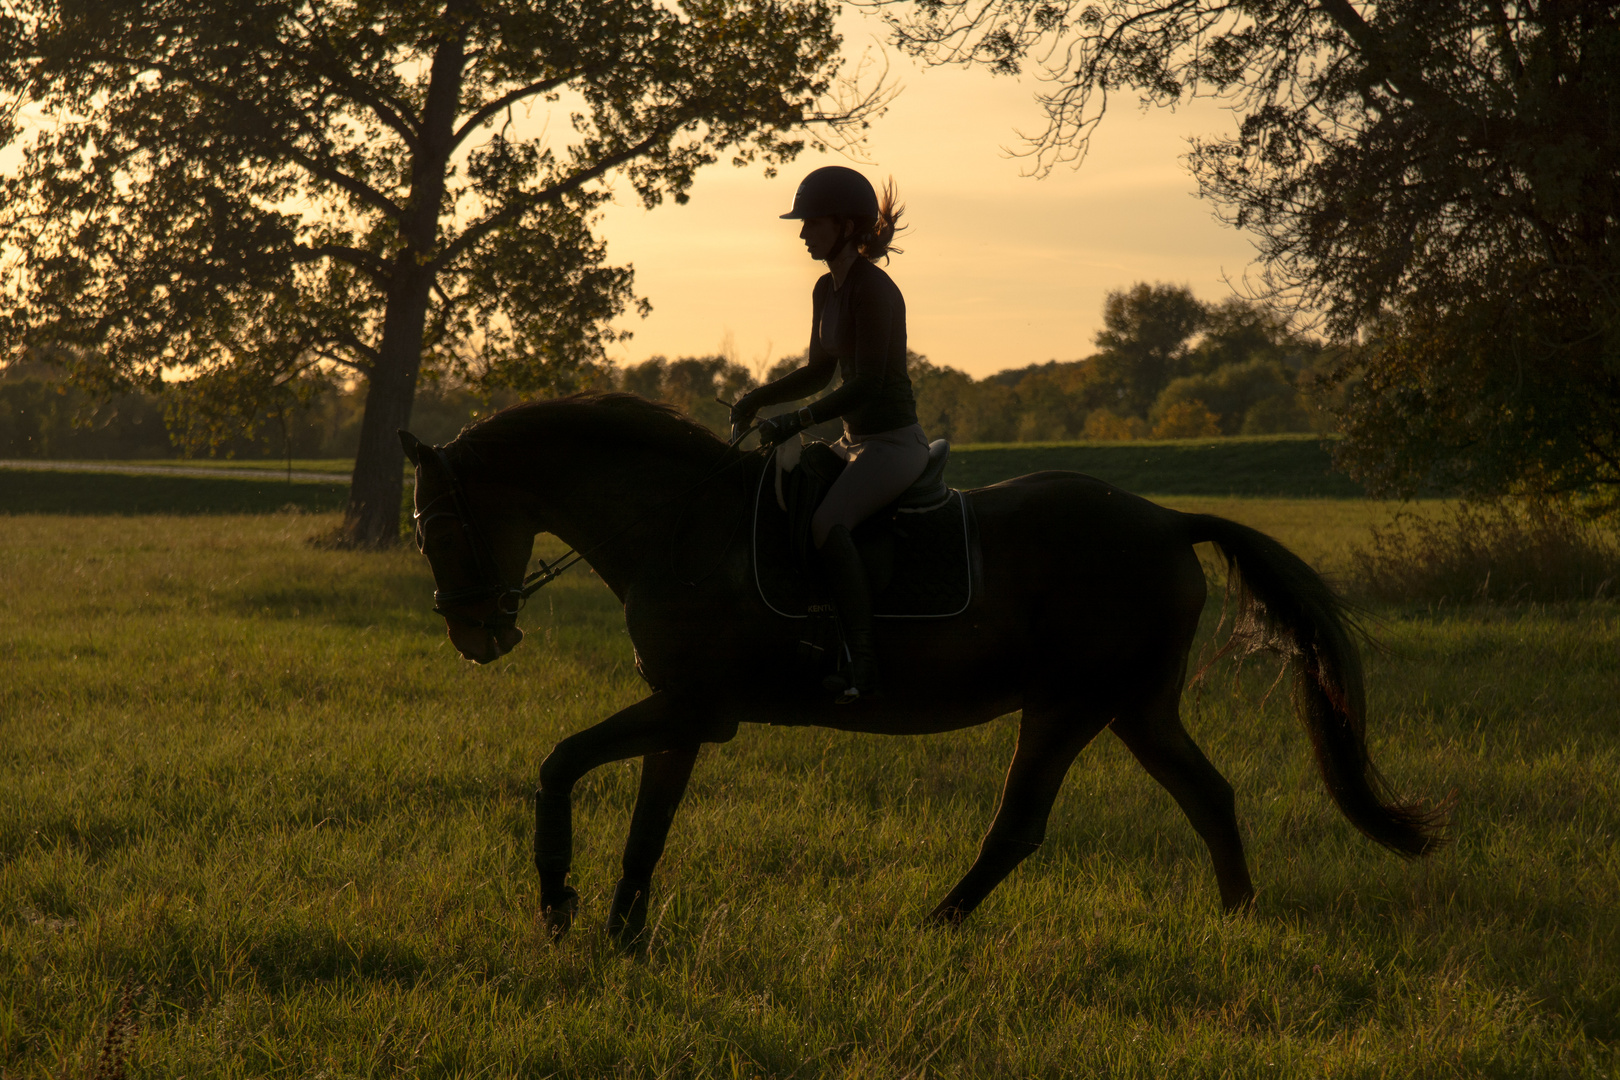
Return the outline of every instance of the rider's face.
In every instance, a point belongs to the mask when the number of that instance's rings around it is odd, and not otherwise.
[[[804,219],[799,234],[805,244],[809,254],[813,259],[824,260],[830,256],[843,230],[844,223],[834,217],[814,217]]]

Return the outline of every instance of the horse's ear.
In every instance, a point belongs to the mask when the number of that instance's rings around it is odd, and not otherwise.
[[[407,457],[414,465],[420,465],[420,452],[424,444],[406,429],[398,429],[397,433]]]

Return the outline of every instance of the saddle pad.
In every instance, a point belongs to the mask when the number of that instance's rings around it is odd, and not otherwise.
[[[874,615],[879,618],[945,618],[964,612],[972,597],[971,512],[966,496],[954,488],[945,502],[929,512],[889,512],[888,520],[864,522],[855,534],[863,549],[881,530],[889,532],[894,546],[889,586],[874,594]],[[791,618],[807,618],[813,599],[806,577],[789,544],[787,514],[778,506],[773,483],[775,468],[763,469],[755,500],[752,543],[752,559],[757,588],[763,601],[774,613]]]

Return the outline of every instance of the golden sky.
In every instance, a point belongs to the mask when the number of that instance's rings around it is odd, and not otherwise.
[[[1141,280],[1187,284],[1200,298],[1216,300],[1232,294],[1226,278],[1240,283],[1254,252],[1245,235],[1213,220],[1211,203],[1199,200],[1182,160],[1189,136],[1230,129],[1228,113],[1209,102],[1143,113],[1133,97],[1115,98],[1079,171],[1063,165],[1042,180],[1024,176],[1031,163],[1005,151],[1019,146],[1017,131],[1042,127],[1033,78],[997,78],[982,70],[925,69],[888,48],[889,75],[905,89],[869,133],[866,162],[807,151],[775,179],[721,163],[700,173],[687,206],[669,203],[647,212],[626,188],[607,211],[602,225],[612,263],[634,265],[636,291],[654,305],[649,318],[627,315],[617,323],[635,337],[610,349],[617,363],[727,351],[753,367],[804,350],[808,339],[811,287],[825,266],[806,257],[795,222],[780,221],[803,174],[824,164],[850,164],[876,182],[893,175],[912,226],[897,243],[906,249],[885,267],[906,296],[910,347],[934,360],[981,377],[997,370],[1089,355],[1106,292]],[[879,49],[884,28],[872,17],[847,10],[840,23],[849,56]]]

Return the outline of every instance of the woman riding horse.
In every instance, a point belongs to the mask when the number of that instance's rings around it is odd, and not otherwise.
[[[1426,853],[1442,842],[1440,811],[1393,798],[1367,752],[1363,670],[1344,604],[1312,569],[1269,536],[1211,515],[1179,513],[1078,473],[1042,472],[967,492],[979,538],[972,603],[955,618],[886,621],[879,643],[889,677],[886,695],[852,710],[803,691],[796,653],[803,626],[766,606],[758,591],[751,545],[738,540],[767,463],[754,455],[739,457],[727,443],[673,410],[626,394],[528,402],[471,425],[445,448],[400,436],[415,467],[415,532],[433,570],[435,607],[460,655],[487,664],[518,645],[522,599],[568,565],[567,560],[525,576],[537,532],[551,533],[584,557],[621,602],[637,668],[650,686],[645,698],[560,741],[540,766],[534,838],[541,906],[550,930],[560,934],[574,919],[572,794],[582,777],[609,762],[642,756],[641,779],[607,927],[624,944],[644,933],[651,880],[702,745],[729,741],[743,724],[816,725],[877,734],[920,735],[956,730],[1017,712],[1019,733],[999,805],[972,865],[931,913],[936,922],[959,924],[1043,841],[1052,807],[1071,764],[1096,735],[1110,731],[1177,801],[1210,853],[1223,906],[1241,910],[1253,897],[1233,788],[1202,752],[1180,721],[1182,688],[1207,591],[1195,544],[1211,542],[1225,558],[1237,608],[1238,647],[1274,647],[1295,671],[1295,702],[1331,797],[1351,822],[1374,840],[1408,856]]]
[[[776,444],[819,422],[843,417],[844,434],[831,448],[849,463],[813,516],[811,529],[846,636],[851,661],[847,683],[837,687],[839,704],[851,704],[877,690],[877,668],[872,626],[872,602],[865,569],[850,534],[856,525],[903,493],[922,473],[928,459],[928,442],[918,420],[906,363],[905,305],[900,290],[875,262],[898,250],[890,247],[901,211],[891,182],[880,200],[867,178],[847,167],[830,166],[813,171],[799,184],[792,208],[781,218],[802,220],[800,234],[812,258],[826,262],[829,270],[814,286],[811,336],[806,365],[742,397],[732,408],[732,424],[745,427],[763,407],[803,398],[824,388],[838,369],[844,378],[838,390],[808,406],[764,421],[759,428],[764,445]]]

